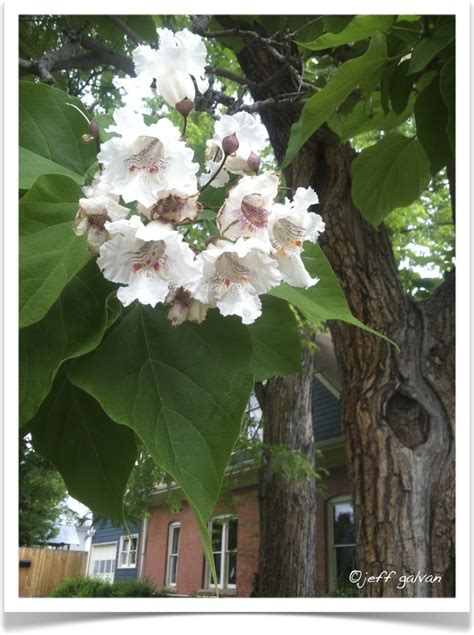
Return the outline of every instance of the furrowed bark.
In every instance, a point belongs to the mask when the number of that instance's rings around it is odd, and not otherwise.
[[[316,545],[315,536],[316,506],[316,481],[309,477],[303,482],[289,478],[278,467],[278,455],[273,454],[271,448],[264,453],[259,489],[260,529],[259,580],[257,595],[264,597],[313,597],[315,592]],[[264,425],[264,445],[269,446],[283,446],[299,451],[314,468],[315,456],[311,411],[311,391],[313,375],[313,353],[304,347],[302,359],[303,372],[284,378],[271,378],[266,385],[263,411]]]

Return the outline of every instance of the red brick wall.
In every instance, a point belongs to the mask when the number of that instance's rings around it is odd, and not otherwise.
[[[163,506],[152,507],[149,521],[144,570],[144,577],[150,580],[159,588],[165,585],[167,551],[168,547],[168,529],[171,522],[181,522],[176,593],[186,595],[194,594],[204,586],[204,561],[199,530],[189,505],[184,503],[180,512],[171,514]],[[258,565],[258,538],[259,522],[258,505],[255,488],[248,488],[235,491],[231,506],[221,504],[216,507],[216,515],[223,513],[234,513],[238,518],[237,570],[236,595],[246,597],[251,594],[254,575]]]
[[[204,559],[198,527],[188,504],[183,503],[181,511],[173,514],[160,506],[152,508],[149,522],[144,571],[144,576],[149,579],[159,588],[165,585],[168,531],[171,522],[181,522],[176,594],[192,595],[204,587]],[[258,566],[259,530],[259,512],[256,488],[246,488],[235,491],[230,505],[222,503],[216,507],[216,515],[224,513],[232,513],[238,516],[237,574],[236,595],[247,598],[251,593],[255,574]],[[317,540],[316,583],[316,596],[324,596],[328,594],[327,537],[327,501],[319,496],[317,504],[316,536]],[[330,474],[323,482],[330,497],[350,494],[351,488],[345,467],[330,469]]]

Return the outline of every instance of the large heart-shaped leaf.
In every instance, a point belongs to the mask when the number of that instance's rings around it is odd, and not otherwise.
[[[20,189],[29,189],[39,176],[46,173],[66,174],[79,183],[83,183],[83,178],[88,168],[96,160],[96,152],[94,144],[85,144],[82,140],[81,136],[89,131],[87,122],[76,109],[66,104],[73,104],[81,110],[85,110],[80,100],[61,91],[41,83],[20,81],[19,98],[20,103],[19,116],[20,120],[19,131],[20,153]]]
[[[105,279],[93,260],[76,276],[68,284],[59,298],[42,320],[20,331],[20,377],[19,381],[20,421],[21,426],[32,418],[47,395],[60,366],[65,360],[82,355],[92,350],[100,343],[108,323],[109,313],[107,299],[112,292],[115,296],[115,287]],[[119,304],[115,298],[115,307]]]
[[[339,67],[334,76],[327,84],[307,101],[304,107],[299,121],[292,125],[288,149],[281,168],[285,167],[292,162],[297,152],[313,134],[336,110],[351,93],[354,89],[371,77],[381,71],[386,61],[386,44],[384,35],[377,32],[372,36],[368,50],[361,56],[346,62]]]
[[[69,382],[66,369],[64,365],[56,377],[51,391],[29,426],[34,449],[55,465],[63,477],[70,494],[98,513],[119,521],[123,521],[123,497],[127,481],[137,456],[137,451],[133,432],[128,427],[117,424],[108,417],[95,399]]]
[[[346,299],[328,260],[318,244],[306,243],[304,247],[303,260],[306,268],[312,277],[318,277],[319,281],[316,285],[307,289],[299,288],[283,284],[270,291],[270,295],[283,299],[296,307],[309,319],[318,323],[324,320],[340,320],[358,327],[368,332],[379,336],[393,344],[389,338],[364,324],[352,314]]]
[[[395,209],[408,206],[425,190],[430,180],[430,163],[422,146],[416,138],[409,138],[399,134],[392,134],[381,139],[374,145],[364,149],[352,164],[352,195],[354,203],[366,220],[377,228],[387,215]]]
[[[81,188],[65,176],[52,175],[38,180],[30,192],[21,199],[20,210],[20,227],[22,231],[20,238],[20,329],[41,320],[56,301],[66,285],[89,260],[92,256],[87,250],[86,236],[78,237],[73,233],[73,222],[77,207],[77,202],[82,194]],[[58,201],[63,195],[67,197],[62,207]],[[76,196],[76,202],[71,201]]]
[[[247,329],[236,319],[223,318],[213,310],[202,325],[183,324],[174,330],[162,310],[136,305],[121,319],[95,351],[75,362],[70,373],[72,381],[95,397],[113,420],[130,426],[142,440],[156,463],[172,476],[195,507],[202,521],[207,521],[217,500],[225,468],[240,428],[241,417],[253,387],[253,376],[249,372],[251,344]]]

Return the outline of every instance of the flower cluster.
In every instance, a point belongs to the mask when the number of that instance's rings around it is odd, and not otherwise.
[[[125,307],[135,301],[153,306],[160,302],[169,305],[168,317],[174,325],[188,321],[203,322],[209,308],[217,308],[222,315],[239,315],[245,325],[252,323],[262,314],[261,295],[283,282],[294,286],[307,288],[318,282],[306,270],[301,257],[305,240],[316,241],[325,226],[320,216],[308,209],[319,201],[312,188],[298,188],[292,200],[278,201],[279,175],[269,172],[259,174],[261,153],[266,143],[265,129],[253,115],[242,112],[232,116],[224,115],[216,122],[214,135],[206,144],[204,173],[198,176],[199,166],[177,127],[164,117],[147,126],[140,111],[140,103],[154,79],[160,96],[186,118],[194,106],[195,90],[204,91],[208,85],[205,79],[206,49],[200,37],[185,30],[174,34],[167,29],[159,29],[160,45],[157,51],[141,45],[133,53],[137,77],[120,83],[130,94],[125,106],[114,113],[114,124],[107,130],[115,135],[103,144],[98,155],[102,170],[90,187],[84,188],[85,197],[80,199],[75,228],[77,234],[87,234],[90,249],[98,253],[97,263],[106,278],[120,285],[117,295]],[[231,178],[232,186],[215,217],[216,236],[207,236],[205,248],[198,249],[201,240],[185,241],[190,228],[202,228],[200,195],[206,187],[224,187]]]

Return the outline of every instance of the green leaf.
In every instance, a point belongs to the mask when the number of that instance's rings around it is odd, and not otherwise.
[[[341,320],[358,327],[368,332],[381,337],[389,342],[394,344],[389,338],[364,324],[353,315],[348,305],[347,301],[330,264],[319,245],[305,242],[303,254],[303,260],[306,268],[312,277],[318,277],[319,281],[316,285],[308,289],[294,287],[284,284],[270,291],[270,295],[283,299],[296,307],[309,319],[318,323],[324,320]]]
[[[356,87],[368,77],[381,70],[385,64],[386,54],[385,38],[383,34],[375,33],[372,38],[368,49],[364,55],[346,62],[340,66],[334,76],[328,84],[308,100],[303,109],[299,122],[292,126],[287,153],[281,168],[285,167],[292,162],[296,154],[303,145],[312,135],[336,110]]]
[[[410,62],[409,60],[405,60],[396,67],[392,75],[389,91],[390,99],[393,109],[398,115],[406,109],[414,83],[414,77],[408,73],[408,69]]]
[[[385,116],[381,101],[381,94],[378,92],[373,94],[371,98],[358,101],[348,114],[335,113],[328,121],[328,126],[344,141],[352,139],[358,135],[374,130],[385,130],[394,128],[400,125],[412,114],[415,97],[411,98],[404,111],[398,115],[391,110]]]
[[[355,42],[371,37],[376,31],[383,32],[387,31],[391,26],[393,22],[393,16],[387,15],[362,15],[354,17],[345,28],[337,33],[326,33],[311,42],[298,41],[297,43],[303,47],[315,51],[321,50]]]
[[[377,228],[385,217],[396,208],[405,207],[415,201],[428,185],[430,178],[429,161],[420,143],[415,138],[411,139],[399,134],[392,134],[381,139],[374,145],[363,150],[357,158],[352,162],[352,195],[354,203],[366,220],[372,225]]]
[[[432,61],[434,57],[450,44],[455,39],[455,28],[454,19],[443,23],[428,37],[423,38],[415,48],[411,57],[409,68],[409,73],[415,73],[424,69]]]
[[[55,465],[65,481],[69,494],[92,509],[94,513],[103,515],[119,521],[123,520],[123,498],[128,478],[137,456],[137,451],[133,432],[125,426],[119,425],[108,418],[96,400],[69,382],[66,369],[64,366],[57,376],[52,389],[31,424],[32,445],[36,451]]]
[[[96,157],[94,144],[85,144],[80,137],[89,130],[86,121],[76,109],[65,104],[72,103],[84,112],[85,108],[79,100],[61,91],[41,83],[20,82],[19,136],[20,154],[20,189],[28,189],[40,175],[47,173],[57,173],[66,174],[79,183],[83,183],[83,176]]]
[[[265,295],[261,297],[263,306],[262,315],[251,325],[247,327],[252,339],[253,348],[251,368],[255,375],[255,381],[260,381],[276,375],[283,376],[301,371],[301,337],[295,315],[286,302],[274,297]]]
[[[114,285],[105,280],[95,261],[91,261],[65,288],[61,295],[42,320],[20,331],[20,375],[19,382],[20,426],[29,421],[35,414],[49,392],[58,369],[65,360],[82,355],[92,350],[100,343],[108,323],[108,312],[107,299],[110,294],[115,292]],[[119,303],[116,299],[114,307]]]
[[[79,184],[84,183],[84,177],[65,167],[60,164],[45,158],[25,148],[19,147],[19,163],[20,167],[19,182],[19,189],[27,190],[32,186],[37,178],[43,174],[63,174],[69,177]]]
[[[70,372],[71,381],[95,397],[113,420],[131,427],[141,439],[156,463],[172,476],[193,506],[199,521],[205,525],[217,501],[225,468],[240,428],[241,418],[253,387],[253,376],[249,372],[251,344],[247,330],[238,319],[224,318],[212,310],[202,325],[183,324],[173,330],[162,310],[135,305],[113,328],[95,351],[75,362]]]
[[[77,201],[74,207],[70,201],[65,202],[64,210],[56,213],[57,198],[68,189],[68,197],[73,198],[75,186],[76,195],[80,196],[80,190],[72,181],[66,182],[64,177],[54,175],[40,179],[31,191],[21,199],[20,226],[23,232],[20,238],[20,329],[41,320],[56,301],[66,285],[85,265],[92,256],[87,250],[86,236],[78,237],[73,233],[73,222],[77,207]],[[42,209],[39,199],[44,196],[45,207]]]
[[[449,138],[447,132],[448,118],[449,112],[441,95],[440,88],[440,80],[438,75],[421,92],[417,98],[414,107],[414,112],[417,132],[417,136],[423,147],[430,161],[432,174],[435,174],[452,160],[453,155]]]
[[[444,65],[441,71],[440,80],[440,88],[441,94],[448,111],[448,116],[446,130],[453,154],[455,150],[455,59],[451,58]]]
[[[33,233],[45,229],[53,224],[67,222],[71,225],[77,211],[79,198],[84,196],[81,188],[73,181],[69,177],[56,175],[45,175],[39,177],[32,188],[21,198],[19,208],[19,225],[20,235]]]

